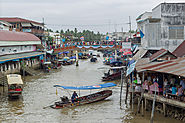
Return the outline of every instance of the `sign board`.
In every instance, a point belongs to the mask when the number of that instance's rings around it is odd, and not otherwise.
[[[134,71],[136,62],[132,63],[127,69],[126,76],[127,76]]]
[[[131,49],[131,42],[122,42],[122,49]]]

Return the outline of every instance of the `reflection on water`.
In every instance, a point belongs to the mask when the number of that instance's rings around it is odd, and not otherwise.
[[[76,123],[88,123],[86,122],[95,123],[108,123],[113,122],[111,123],[130,122],[143,122],[141,123],[149,122],[150,114],[146,112],[146,117],[142,117],[133,115],[129,109],[129,104],[128,106],[124,105],[125,87],[123,89],[123,98],[122,107],[120,108],[119,98],[120,92],[120,84],[119,86],[120,81],[114,81],[118,86],[112,89],[113,91],[113,95],[105,100],[103,101],[71,108],[59,109],[59,110],[48,108],[43,109],[43,107],[47,106],[53,103],[58,100],[60,96],[67,95],[68,97],[68,93],[66,91],[58,89],[58,95],[56,95],[56,91],[53,85],[58,84],[72,86],[81,86],[97,84],[101,84],[101,78],[103,75],[103,70],[97,69],[103,65],[102,61],[102,57],[98,59],[97,63],[92,63],[88,60],[81,60],[79,63],[79,68],[74,65],[69,66],[65,66],[60,70],[54,70],[50,73],[39,76],[32,77],[32,76],[26,78],[23,93],[21,98],[17,100],[9,100],[7,96],[7,92],[0,96],[0,122],[19,122],[17,123],[27,122],[33,123],[34,122],[52,122],[67,123],[71,122]],[[165,118],[161,115],[154,114],[161,119],[158,120],[159,123],[164,121],[170,123],[175,122],[179,121],[168,119],[170,118]],[[80,91],[80,95],[83,95],[95,92],[96,91]]]

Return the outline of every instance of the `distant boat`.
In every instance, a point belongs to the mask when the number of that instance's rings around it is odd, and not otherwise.
[[[95,57],[93,57],[89,60],[92,62],[96,62],[97,60],[97,58]]]
[[[67,96],[61,97],[61,101],[56,102],[52,105],[50,107],[55,109],[59,109],[73,107],[82,105],[91,103],[103,100],[112,95],[112,90],[105,90],[95,93],[84,96],[79,97],[74,99],[73,102],[66,97]],[[87,90],[98,89],[112,87],[116,86],[116,84],[112,83],[104,83],[106,84],[102,84],[91,86],[84,86],[78,87],[64,86],[56,85],[53,87],[60,87],[64,89],[82,90]]]

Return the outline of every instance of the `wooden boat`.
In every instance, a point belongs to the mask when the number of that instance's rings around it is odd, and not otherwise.
[[[21,75],[15,74],[9,74],[8,76],[7,74],[8,88],[8,96],[12,98],[16,98],[20,96],[22,94],[23,88],[23,82],[21,78]]]
[[[98,92],[84,96],[83,96],[73,99],[73,101],[69,100],[66,96],[61,97],[61,101],[56,102],[52,105],[50,107],[55,109],[59,109],[73,107],[82,105],[91,103],[103,100],[112,95],[112,90],[104,90],[99,92]],[[87,90],[100,89],[104,88],[113,87],[117,85],[113,83],[104,83],[106,84],[102,84],[90,86],[84,86],[76,87],[68,86],[54,85],[54,87],[58,88],[60,87],[64,89],[82,90]]]
[[[65,98],[67,97],[61,98],[61,101],[55,102],[55,104],[50,106],[50,107],[55,109],[59,109],[67,107],[69,108],[70,107],[78,106],[91,103],[103,100],[112,95],[112,90],[106,90],[102,91],[92,94],[85,96],[80,97],[75,99],[73,103],[71,101],[67,102],[69,101],[65,101]],[[68,100],[67,98],[66,100]]]
[[[105,73],[104,74],[103,78],[102,76],[102,81],[110,81],[118,79],[122,78],[121,77],[121,71],[119,71],[117,72],[111,74]]]
[[[119,67],[108,67],[108,69],[109,69],[107,73],[104,73],[104,76],[102,77],[102,81],[110,81],[118,79],[122,78],[121,77],[121,72],[123,68],[124,70],[125,66],[121,66]],[[103,68],[106,69],[106,68],[107,67]]]

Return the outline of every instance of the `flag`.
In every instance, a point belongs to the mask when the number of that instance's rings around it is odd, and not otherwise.
[[[140,30],[140,37],[143,38],[144,37],[144,33]]]
[[[109,38],[109,36],[106,36],[106,40],[110,39]]]

